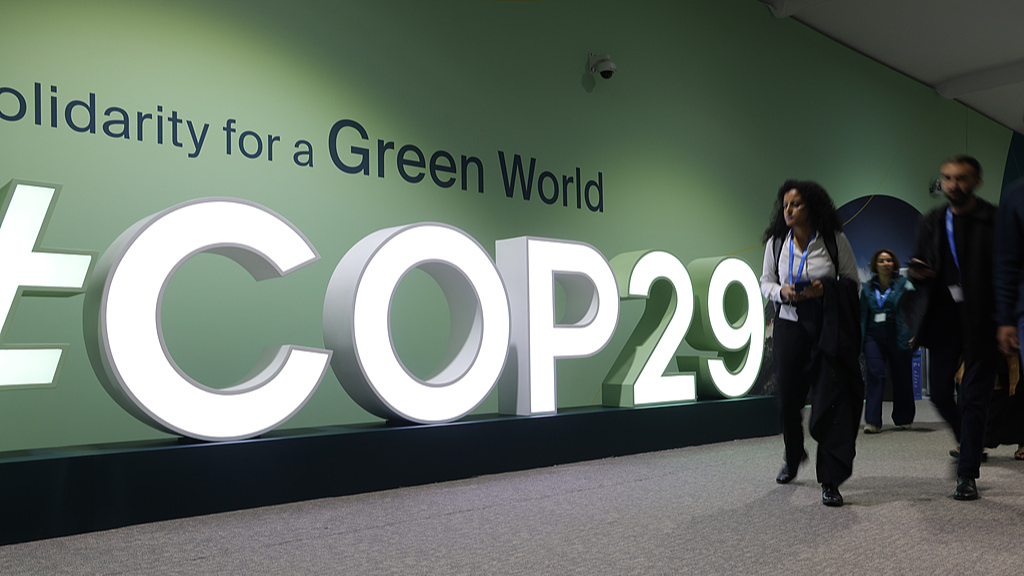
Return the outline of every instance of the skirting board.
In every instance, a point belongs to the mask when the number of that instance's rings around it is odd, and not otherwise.
[[[560,464],[777,434],[780,430],[775,397],[745,398],[626,409],[601,407],[566,409],[557,414],[520,417],[489,415],[438,425],[383,424],[275,431],[263,437],[242,441],[215,443],[169,440],[0,453],[0,544],[29,541],[171,519],[411,486]]]

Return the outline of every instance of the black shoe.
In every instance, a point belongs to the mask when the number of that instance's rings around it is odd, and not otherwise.
[[[959,459],[960,453],[959,447],[949,450],[949,455],[954,458]],[[987,462],[988,458],[988,453],[982,450],[980,457],[980,462]]]
[[[798,467],[794,467],[791,473],[788,464],[784,464],[779,473],[775,481],[779,484],[787,484],[796,478]],[[805,462],[808,458],[808,454],[804,452],[801,458],[800,463]]]
[[[796,471],[795,469],[791,475],[788,465],[784,464],[781,469],[775,481],[779,484],[786,484],[792,481],[796,476]]]
[[[953,494],[953,498],[956,500],[976,500],[979,496],[976,485],[975,479],[960,476],[957,480],[957,486]]]
[[[843,498],[838,489],[835,485],[828,483],[822,483],[822,502],[825,506],[834,507],[841,507],[843,504]]]

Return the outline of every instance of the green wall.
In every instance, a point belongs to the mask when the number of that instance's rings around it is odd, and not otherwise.
[[[607,256],[648,248],[666,249],[685,261],[737,252],[759,273],[763,253],[759,244],[777,186],[788,177],[817,179],[839,204],[875,192],[902,198],[921,210],[935,203],[925,192],[943,157],[966,150],[982,160],[989,183],[1000,182],[1011,131],[789,20],[778,20],[756,0],[618,1],[383,0],[378,2],[233,0],[156,2],[7,0],[3,8],[4,35],[0,35],[0,84],[26,96],[30,110],[21,121],[0,121],[0,184],[14,178],[60,183],[64,186],[42,246],[102,252],[122,231],[144,217],[188,199],[231,195],[260,203],[286,217],[313,242],[323,259],[285,278],[256,284],[239,266],[218,256],[203,255],[186,264],[169,284],[162,317],[169,348],[182,368],[201,382],[225,387],[246,375],[264,346],[290,344],[322,347],[321,317],[325,288],[337,262],[359,238],[384,227],[433,220],[460,227],[492,252],[496,239],[528,235],[589,242]],[[0,390],[0,451],[162,437],[121,410],[104,392],[89,365],[82,337],[82,296],[70,298],[24,298],[11,319],[6,343],[71,343],[61,378],[53,388]],[[344,174],[331,162],[328,132],[339,119],[353,119],[367,130],[371,150],[379,140],[481,159],[485,192],[435,186],[429,176],[415,185],[400,177],[391,151],[380,179],[375,157],[368,176]],[[444,298],[426,274],[412,274],[396,298],[396,346],[413,372],[427,372],[440,359],[447,320]],[[537,159],[537,170],[603,181],[603,212],[505,197],[498,152]],[[559,407],[599,404],[600,383],[642,310],[638,302],[622,306],[619,329],[605,351],[591,358],[559,361]],[[157,115],[157,107],[210,129],[196,158],[184,123],[175,147],[166,128],[162,145],[147,124],[142,141],[104,136],[101,126],[108,106]],[[282,428],[371,422],[329,372],[310,402]],[[45,109],[55,84],[59,106],[96,95],[98,133],[77,133],[60,118],[54,129],[44,108],[41,127],[33,123],[33,89],[38,81]],[[226,153],[224,122],[231,117],[242,131],[279,136],[273,160]],[[610,53],[619,70],[610,81],[592,76],[586,69],[588,52]],[[296,140],[311,143],[313,166],[299,166],[291,158]],[[18,101],[0,93],[0,111],[12,116]],[[477,411],[496,412],[492,396]],[[997,200],[995,185],[980,194]],[[356,142],[349,131],[342,150]]]

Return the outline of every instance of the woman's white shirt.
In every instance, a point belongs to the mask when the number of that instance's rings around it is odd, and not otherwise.
[[[808,244],[806,261],[801,275],[797,276],[803,252],[792,241],[791,230],[783,242],[777,265],[772,241],[767,242],[763,265],[763,271],[760,281],[762,295],[767,299],[774,302],[782,302],[781,295],[782,286],[790,284],[789,278],[790,262],[790,246],[793,245],[793,282],[836,277],[836,271],[823,240],[819,234],[815,234],[813,239]],[[848,278],[860,285],[855,258],[850,242],[843,232],[836,234],[837,259],[839,264],[839,277]]]

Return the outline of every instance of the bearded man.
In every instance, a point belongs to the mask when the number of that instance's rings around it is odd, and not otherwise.
[[[929,381],[931,401],[951,427],[958,444],[949,454],[958,459],[956,488],[952,496],[957,500],[975,500],[979,497],[976,481],[980,474],[988,406],[996,378],[997,350],[993,279],[993,255],[997,208],[974,194],[982,182],[980,163],[970,155],[956,155],[941,163],[941,183],[948,205],[935,208],[923,216],[918,225],[915,252],[910,264],[910,279],[921,298],[917,318],[909,319],[915,330],[915,345],[928,348]],[[964,368],[958,395],[953,381],[962,359]]]

